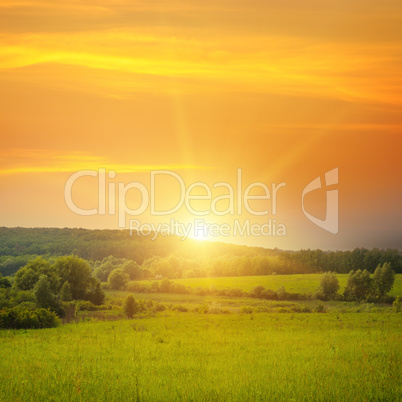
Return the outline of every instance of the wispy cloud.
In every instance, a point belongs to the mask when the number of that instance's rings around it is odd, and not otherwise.
[[[103,168],[109,171],[112,170],[121,173],[128,173],[147,172],[153,170],[201,170],[212,169],[212,167],[184,163],[137,165],[126,163],[115,162],[105,157],[92,155],[76,152],[70,152],[51,149],[47,150],[43,149],[28,149],[14,148],[12,149],[0,149],[0,175],[4,175],[34,173],[52,173],[73,172],[81,170],[96,170]]]
[[[356,44],[323,43],[319,39],[267,36],[261,35],[245,37],[188,38],[127,29],[80,33],[36,34],[4,34],[0,36],[0,70],[7,71],[22,76],[21,68],[32,66],[43,66],[43,77],[47,79],[47,65],[73,66],[78,68],[102,71],[106,74],[114,73],[112,78],[100,83],[83,69],[81,73],[83,87],[93,88],[99,86],[101,90],[109,89],[111,96],[135,93],[140,88],[146,91],[172,91],[172,87],[160,85],[159,79],[164,77],[176,80],[175,84],[180,92],[234,91],[290,94],[372,102],[400,103],[402,73],[400,69],[402,45]],[[125,74],[123,81],[119,82],[119,74]],[[68,80],[68,74],[58,81]],[[29,69],[23,73],[29,78]]]

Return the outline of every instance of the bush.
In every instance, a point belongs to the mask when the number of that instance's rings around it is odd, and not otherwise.
[[[219,303],[213,302],[209,307],[208,313],[211,314],[226,314],[230,312],[226,309],[222,309],[221,304]]]
[[[89,301],[83,300],[79,300],[75,302],[76,311],[94,311],[98,310],[98,307],[91,302]]]
[[[32,329],[56,327],[59,323],[57,315],[48,309],[41,308],[39,309],[34,309],[30,306],[18,306],[11,308],[6,308],[0,311],[0,328],[7,329]]]
[[[127,291],[139,293],[150,293],[151,291],[150,287],[146,285],[142,284],[139,283],[134,281],[131,281],[127,283],[125,288]]]
[[[311,313],[312,311],[310,307],[301,305],[297,305],[292,307],[291,306],[291,310],[294,312],[299,313]]]
[[[313,296],[314,299],[323,301],[327,300],[327,298],[325,294],[321,291],[317,291]]]
[[[153,312],[159,312],[164,311],[166,310],[166,306],[157,302],[153,307],[153,309],[152,307]]]
[[[195,309],[196,312],[203,314],[207,314],[209,311],[209,306],[205,304],[203,305],[202,305]]]
[[[336,294],[335,295],[333,299],[335,301],[343,301],[345,300],[344,295],[338,293]]]
[[[76,303],[74,302],[62,302],[62,307],[64,314],[63,314],[65,322],[69,323],[76,318]]]
[[[114,269],[110,274],[108,277],[108,281],[112,289],[117,290],[121,289],[129,280],[129,275],[125,273],[122,269]]]
[[[133,318],[134,314],[135,314],[140,311],[140,307],[132,295],[128,295],[124,302],[123,309],[125,313],[128,318]]]
[[[188,312],[188,308],[182,305],[175,305],[177,306],[173,306],[172,309],[174,311],[184,312]]]
[[[367,270],[361,271],[363,270],[357,270],[356,272],[352,271],[350,272],[344,294],[347,300],[353,299],[358,300],[363,300],[367,298],[370,294],[372,289],[372,278],[370,278],[370,274]]]
[[[327,272],[322,275],[320,282],[319,291],[328,299],[333,299],[335,295],[338,291],[340,287],[339,282],[339,281],[334,273],[330,272]]]
[[[259,298],[263,298],[263,293],[265,292],[265,288],[262,286],[257,286],[250,292],[250,296],[252,297]]]

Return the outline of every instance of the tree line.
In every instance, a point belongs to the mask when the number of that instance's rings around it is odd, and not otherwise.
[[[372,275],[366,270],[352,270],[349,274],[346,288],[343,295],[339,294],[339,282],[334,272],[327,272],[322,275],[320,286],[315,294],[288,293],[283,287],[275,291],[258,286],[248,293],[235,288],[221,290],[204,288],[193,289],[173,282],[166,278],[159,281],[153,281],[149,286],[135,280],[151,275],[162,277],[161,273],[170,274],[163,262],[154,258],[140,266],[134,261],[110,256],[92,264],[76,256],[65,256],[49,261],[39,257],[29,262],[10,279],[0,276],[0,328],[41,328],[58,325],[58,317],[63,317],[77,307],[90,310],[104,304],[105,294],[100,280],[107,281],[105,285],[113,289],[123,289],[134,292],[169,293],[228,296],[233,297],[251,297],[270,300],[307,300],[311,299],[349,301],[392,302],[394,298],[387,296],[394,283],[395,275],[390,263],[379,264]],[[176,276],[178,267],[188,264],[189,260],[182,260],[169,256],[167,263],[169,267],[175,267],[176,271],[172,271]],[[246,257],[234,257],[230,259],[215,259],[213,263],[222,268],[222,263],[229,261],[235,266]],[[127,312],[137,310],[131,299],[128,302]],[[250,261],[244,260],[248,268]],[[162,266],[164,271],[158,271]]]
[[[277,290],[267,289],[262,286],[257,286],[249,292],[235,288],[222,289],[208,288],[194,288],[166,279],[155,281],[151,281],[149,284],[141,282],[130,281],[109,282],[114,289],[122,289],[133,292],[140,293],[163,293],[186,294],[195,294],[201,296],[208,296],[247,297],[270,300],[309,300],[316,299],[324,301],[332,300],[341,301],[364,301],[376,303],[391,303],[396,299],[388,294],[393,286],[395,279],[395,273],[388,262],[378,266],[372,276],[367,270],[350,271],[346,286],[343,294],[339,294],[340,284],[335,272],[327,272],[322,274],[319,286],[314,294],[303,293],[287,292],[283,286]]]
[[[39,257],[29,262],[23,267],[18,270],[11,282],[8,278],[0,278],[0,328],[38,328],[58,325],[57,317],[63,317],[74,305],[78,301],[87,301],[95,305],[101,305],[105,299],[105,294],[98,279],[91,275],[92,271],[88,262],[76,256],[67,256],[58,258],[51,262]]]

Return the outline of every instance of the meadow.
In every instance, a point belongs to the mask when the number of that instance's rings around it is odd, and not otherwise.
[[[69,401],[250,401],[396,401],[401,399],[402,316],[389,305],[360,302],[305,300],[301,301],[267,300],[245,297],[210,295],[159,293],[134,293],[122,290],[106,290],[107,310],[79,311],[74,319],[55,328],[35,330],[0,330],[0,401],[36,401],[40,400]],[[253,276],[250,277],[185,279],[173,281],[192,287],[238,288],[247,291],[259,285],[276,290],[281,286],[292,292],[314,293],[321,275]],[[139,301],[145,303],[152,301],[154,307],[135,315],[134,319],[126,319],[121,306],[127,296],[132,294]],[[401,275],[397,275],[392,294],[401,294]],[[341,285],[345,286],[347,275],[338,275]]]
[[[248,292],[257,286],[262,286],[265,288],[277,291],[280,287],[284,286],[286,291],[294,293],[309,293],[311,294],[316,292],[320,282],[321,274],[296,274],[292,275],[275,275],[253,276],[225,277],[174,279],[173,282],[192,288],[205,288],[214,289],[236,288]],[[402,295],[402,274],[396,274],[394,285],[389,294],[393,296]],[[347,282],[348,274],[336,274],[340,284],[339,294],[343,292]],[[152,281],[139,281],[139,283],[148,284],[152,283]]]
[[[81,400],[102,401],[137,400],[151,401],[174,400],[210,401],[214,400],[237,401],[280,400],[315,401],[342,400],[364,401],[371,400],[399,400],[401,396],[401,315],[389,312],[380,313],[338,314],[229,314],[225,315],[182,313],[162,313],[140,319],[69,324],[57,328],[41,330],[0,331],[1,348],[0,353],[0,401],[61,400],[77,401]]]

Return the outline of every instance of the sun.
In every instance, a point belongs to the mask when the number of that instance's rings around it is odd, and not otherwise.
[[[189,222],[189,225],[191,225],[191,230],[188,236],[190,238],[199,241],[204,241],[209,240],[209,234],[207,228],[209,226],[201,225],[197,225],[196,222]]]
[[[202,230],[201,229],[199,230],[194,230],[190,237],[195,240],[201,241],[205,241],[209,239],[207,234]]]

